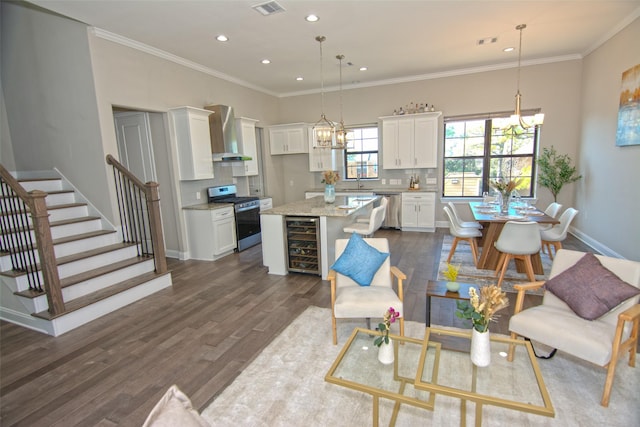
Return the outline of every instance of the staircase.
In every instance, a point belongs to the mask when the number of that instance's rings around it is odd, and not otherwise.
[[[38,277],[30,277],[27,272],[14,270],[8,251],[0,252],[0,319],[54,336],[58,336],[167,287],[172,285],[170,272],[157,273],[154,258],[141,250],[140,245],[134,242],[123,242],[123,236],[62,177],[18,179],[19,184],[28,192],[39,190],[47,193],[45,201],[48,214],[53,246],[53,256],[57,269],[64,308],[62,312],[52,315],[46,293],[30,282],[42,280],[42,273],[37,249],[29,249],[25,238],[19,237],[19,231],[28,229],[27,233],[34,234],[31,216],[28,216],[27,224],[14,224],[18,219],[11,215],[12,203],[0,203],[0,218],[3,222],[2,248],[13,247],[21,258],[28,260]],[[10,197],[2,193],[3,202]]]

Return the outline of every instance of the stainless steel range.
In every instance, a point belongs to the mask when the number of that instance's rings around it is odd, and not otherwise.
[[[257,244],[261,243],[260,214],[259,216],[260,205],[259,198],[254,196],[240,197],[236,196],[237,189],[235,185],[228,185],[226,186],[210,187],[207,189],[208,199],[208,203],[231,203],[234,205],[237,241],[237,250],[241,251]]]

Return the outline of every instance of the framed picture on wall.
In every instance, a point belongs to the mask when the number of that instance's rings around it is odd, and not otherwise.
[[[640,145],[640,63],[622,73],[619,108],[618,117],[616,139],[616,146]]]

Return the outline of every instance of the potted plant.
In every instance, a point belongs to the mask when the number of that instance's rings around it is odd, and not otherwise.
[[[551,192],[554,198],[554,202],[557,202],[557,196],[564,185],[579,180],[582,176],[578,174],[575,166],[572,166],[572,160],[567,154],[559,155],[552,145],[550,148],[543,148],[543,153],[537,158],[538,170],[538,183],[542,186],[548,188]]]

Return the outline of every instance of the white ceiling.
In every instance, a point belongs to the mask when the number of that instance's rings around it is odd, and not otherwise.
[[[207,71],[273,95],[282,96],[320,91],[320,54],[316,35],[327,36],[323,45],[325,90],[335,89],[339,81],[338,54],[344,54],[343,83],[344,88],[412,80],[479,70],[512,67],[516,64],[519,32],[514,27],[524,23],[522,58],[523,64],[544,62],[583,57],[640,15],[640,0],[513,0],[507,1],[465,0],[276,0],[286,11],[265,17],[251,8],[264,0],[29,0],[34,4],[98,28],[98,34],[133,40],[203,67]],[[497,36],[497,43],[479,46],[477,40]],[[310,13],[318,14],[320,21],[308,24],[303,18]],[[231,39],[223,45],[214,39],[221,32]],[[502,52],[507,45],[517,49],[510,53]],[[268,66],[259,63],[264,57],[272,60]],[[368,71],[358,71],[359,66],[368,66]],[[304,81],[295,81],[296,76],[304,76]]]

